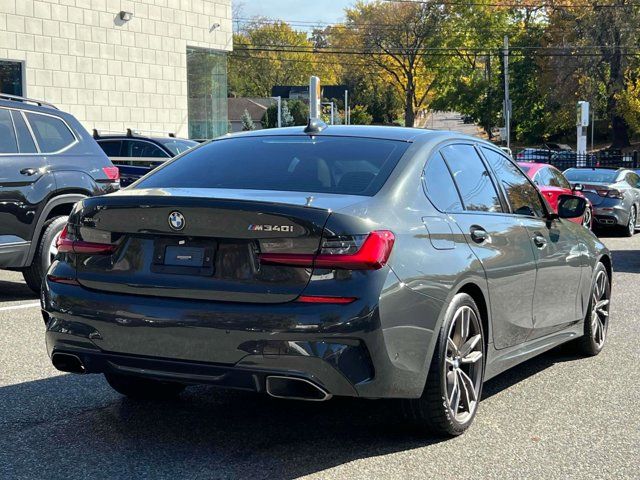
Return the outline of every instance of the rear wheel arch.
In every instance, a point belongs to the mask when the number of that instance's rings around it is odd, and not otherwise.
[[[458,289],[456,293],[465,293],[472,297],[477,306],[480,313],[482,327],[484,332],[485,348],[485,352],[488,345],[491,334],[489,318],[489,313],[488,302],[482,289],[475,283],[467,283]]]
[[[607,274],[609,278],[609,282],[611,282],[613,273],[612,268],[612,264],[610,256],[606,254],[604,254],[599,258],[598,262],[603,264],[606,270]]]
[[[80,201],[90,196],[87,192],[83,193],[78,192],[74,193],[67,193],[55,196],[48,200],[39,217],[33,232],[32,240],[27,259],[27,266],[31,265],[37,249],[39,240],[45,225],[49,220],[58,216],[67,216],[71,211],[76,202]]]

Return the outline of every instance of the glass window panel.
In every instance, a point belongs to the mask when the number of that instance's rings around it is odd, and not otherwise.
[[[12,111],[12,115],[17,135],[18,147],[20,153],[37,153],[37,148],[22,115],[19,111]]]
[[[4,109],[0,109],[0,153],[17,153],[18,151],[16,139],[13,124],[9,110]]]
[[[22,62],[8,61],[0,60],[0,92],[13,95],[23,96],[23,66]]]
[[[443,212],[462,211],[462,205],[457,191],[450,173],[441,155],[436,153],[428,162],[424,172],[424,181],[427,194],[429,198],[439,211]]]
[[[195,139],[211,139],[228,133],[227,94],[227,60],[226,53],[189,47],[187,51],[188,114],[189,120],[189,137]]]
[[[40,148],[41,152],[46,153],[56,152],[65,148],[72,144],[76,139],[64,122],[60,119],[52,116],[30,113],[26,113],[26,115]]]

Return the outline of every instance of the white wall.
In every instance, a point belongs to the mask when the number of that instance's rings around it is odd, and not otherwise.
[[[97,128],[102,130],[123,131],[128,128],[174,132],[187,137],[187,90],[186,47],[190,46],[221,50],[232,50],[231,0],[0,0],[0,59],[24,61],[26,66],[25,96],[46,100],[75,115],[87,129]],[[118,15],[121,10],[132,12],[134,16],[130,22],[121,22]],[[219,23],[220,27],[210,32],[213,23]]]

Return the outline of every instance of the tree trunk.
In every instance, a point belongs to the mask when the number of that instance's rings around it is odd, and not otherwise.
[[[612,147],[617,148],[624,148],[630,146],[629,131],[628,133],[629,128],[626,122],[623,117],[613,112],[611,119],[612,135]]]
[[[413,105],[414,90],[412,86],[407,86],[405,97],[405,108],[404,121],[406,127],[414,127],[415,117],[415,113]]]

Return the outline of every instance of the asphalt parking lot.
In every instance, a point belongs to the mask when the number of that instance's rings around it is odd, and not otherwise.
[[[638,415],[640,392],[640,234],[632,239],[606,237],[604,241],[614,253],[614,291],[608,344],[601,356],[581,359],[568,346],[553,350],[486,383],[477,421],[465,435],[452,440],[437,440],[401,429],[389,403],[377,401],[333,400],[324,404],[276,400],[254,394],[222,391],[207,387],[191,388],[176,401],[143,404],[124,399],[111,390],[101,376],[78,376],[62,374],[51,367],[43,343],[44,328],[36,298],[27,288],[18,273],[0,272],[0,479],[151,478],[443,478],[621,479],[640,478],[640,423]]]

